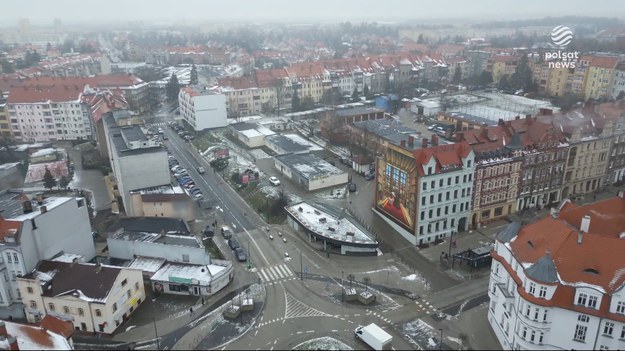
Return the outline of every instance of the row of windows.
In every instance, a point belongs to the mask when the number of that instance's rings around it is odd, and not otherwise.
[[[435,198],[434,194],[429,196],[429,204],[434,205],[443,201],[447,201],[451,200],[452,192],[448,190],[445,194],[445,200],[443,200],[443,193],[439,193],[437,197],[437,202],[435,202]],[[471,192],[471,188],[463,188],[460,193],[460,197],[466,197],[470,196]],[[423,206],[427,205],[427,196],[423,196],[421,199],[421,205]],[[459,191],[454,189],[453,194],[453,200],[458,199]]]

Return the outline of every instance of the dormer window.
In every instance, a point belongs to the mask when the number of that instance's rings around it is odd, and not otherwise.
[[[536,285],[535,283],[531,282],[530,281],[529,288],[529,292],[531,295],[535,295]]]
[[[539,297],[542,298],[546,298],[547,288],[548,287],[542,286],[539,289]]]

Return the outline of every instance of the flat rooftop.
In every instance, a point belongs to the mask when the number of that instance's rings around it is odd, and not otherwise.
[[[148,242],[166,245],[181,246],[197,248],[203,248],[204,246],[197,240],[195,236],[185,236],[169,234],[162,235],[157,233],[137,232],[127,232],[120,230],[109,237],[109,239],[116,240],[143,242]]]
[[[111,233],[122,229],[126,232],[155,233],[160,233],[163,231],[168,234],[186,235],[190,235],[190,232],[184,220],[176,218],[158,217],[129,217],[125,218],[121,218],[115,223],[105,230]]]
[[[339,241],[347,244],[351,243],[360,244],[377,244],[377,241],[373,240],[369,234],[348,219],[340,216],[318,206],[314,206],[308,203],[302,202],[285,208],[289,214],[305,227],[310,230],[321,236]]]
[[[265,140],[270,142],[274,144],[280,148],[280,149],[285,150],[290,153],[296,153],[308,151],[323,151],[323,148],[311,142],[296,134],[277,134],[275,135],[267,136]]]
[[[312,154],[285,154],[283,155],[275,156],[275,159],[281,162],[303,178],[312,180],[330,175],[336,175],[345,173],[345,172],[322,159]]]

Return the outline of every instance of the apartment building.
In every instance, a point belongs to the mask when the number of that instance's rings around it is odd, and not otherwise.
[[[19,288],[23,293],[26,317],[29,322],[38,322],[47,315],[51,315],[62,320],[71,321],[75,329],[85,332],[111,334],[122,324],[127,320],[146,298],[141,270],[86,263],[43,260],[30,272],[17,279]]]
[[[562,67],[561,68],[557,67],[549,68],[548,66],[548,76],[545,89],[546,93],[551,96],[563,96],[571,90],[572,83],[574,76],[575,69],[568,68]]]
[[[7,102],[6,98],[0,95],[0,137],[9,139],[13,138],[11,123],[9,117]]]
[[[225,95],[215,90],[210,90],[205,87],[204,88],[188,86],[181,88],[178,96],[180,115],[183,119],[197,131],[208,129],[223,127],[227,125],[226,99]]]
[[[475,153],[475,173],[473,185],[471,223],[471,228],[478,228],[482,225],[491,221],[496,220],[517,212],[517,199],[520,189],[523,161],[523,146],[520,133],[513,132],[511,136],[502,119],[499,126],[461,132],[455,135],[456,140],[468,142]]]
[[[625,63],[620,63],[615,67],[614,77],[611,88],[610,93],[610,97],[615,100],[620,95],[625,93]]]
[[[130,113],[126,110],[114,110],[102,116],[108,154],[111,160],[111,164],[116,183],[121,198],[114,201],[122,201],[127,216],[134,216],[135,207],[132,203],[132,191],[134,190],[170,184],[171,180],[168,164],[166,151],[156,141],[148,140],[141,128],[136,125],[121,125],[122,121],[126,120]]]
[[[503,76],[511,76],[515,72],[518,59],[516,56],[510,55],[492,55],[488,61],[486,70],[491,72],[494,84],[498,84]]]
[[[542,122],[528,115],[524,118],[519,118],[505,122],[505,127],[510,135],[518,132],[523,148],[523,171],[520,183],[520,191],[517,200],[517,209],[520,210],[532,207],[542,207],[548,204],[560,201],[563,181],[565,163],[567,159],[568,149],[568,144],[564,135],[559,129],[548,123]]]
[[[591,99],[606,98],[610,97],[612,89],[619,57],[615,56],[591,55],[593,56],[582,57],[582,60],[588,60],[589,64],[586,68],[587,72],[584,93],[583,95],[585,100]]]
[[[0,197],[0,208],[4,209],[0,218],[0,271],[4,279],[0,279],[0,316],[5,319],[11,316],[15,318],[24,318],[24,312],[22,302],[24,291],[20,289],[16,282],[16,278],[31,271],[40,260],[50,259],[61,253],[71,253],[81,255],[90,261],[95,255],[95,250],[91,232],[90,221],[85,199],[64,197],[54,198],[44,198],[40,196],[34,200],[23,194],[4,192]],[[71,217],[71,226],[66,224]]]
[[[622,254],[625,244],[620,237],[625,230],[623,222],[619,220],[625,210],[625,200],[621,195],[617,197],[581,207],[566,200],[553,215],[522,227],[517,221],[512,223],[497,235],[492,256],[492,263],[488,293],[490,300],[488,311],[488,320],[503,349],[535,350],[574,349],[616,350],[625,348],[625,277],[622,273],[625,268],[625,260]]]
[[[378,157],[376,168],[376,178],[375,211],[413,245],[421,245],[444,239],[454,232],[468,229],[469,220],[471,212],[471,202],[475,164],[475,155],[467,142],[445,145],[438,145],[438,137],[434,136],[432,140],[432,146],[428,146],[428,139],[410,139],[408,143],[403,142],[399,145],[389,144],[383,157]]]
[[[595,107],[596,113],[612,121],[613,125],[612,130],[613,139],[611,145],[609,156],[608,166],[606,172],[606,184],[625,181],[625,100],[621,100],[611,103],[607,103],[601,104]]]
[[[575,196],[593,192],[605,184],[605,178],[613,136],[614,123],[604,117],[594,113],[593,106],[584,109],[572,111],[565,114],[539,116],[538,120],[552,125],[564,134],[569,145],[566,162],[564,168],[564,176],[561,193],[562,197]]]

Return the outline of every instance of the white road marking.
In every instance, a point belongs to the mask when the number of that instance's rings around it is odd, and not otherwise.
[[[263,275],[264,279],[265,282],[270,280],[267,276],[264,268],[263,270],[262,268],[261,273]]]

